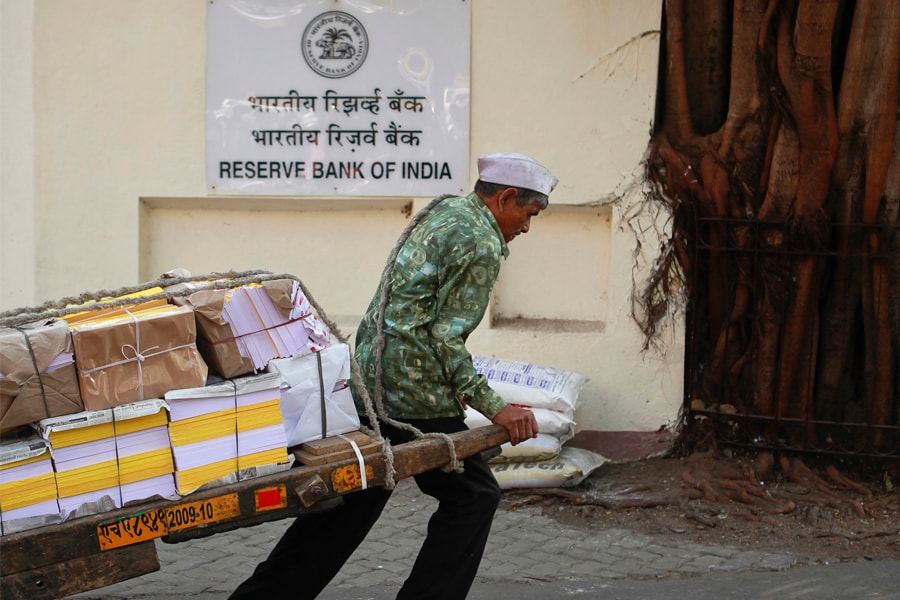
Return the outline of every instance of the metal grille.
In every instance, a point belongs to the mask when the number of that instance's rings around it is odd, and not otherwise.
[[[900,349],[900,230],[896,227],[855,224],[848,226],[809,220],[805,223],[734,219],[695,218],[688,236],[693,263],[687,271],[691,293],[687,330],[685,393],[686,436],[689,444],[711,438],[720,444],[842,455],[900,458],[900,411],[898,366]],[[832,345],[845,338],[846,360],[839,377],[826,377]],[[849,297],[851,309],[844,317],[850,335],[840,337],[834,324],[834,297]],[[878,283],[889,286],[889,293],[882,289],[880,309],[890,311],[877,328],[864,307],[873,306],[872,291]],[[809,310],[791,311],[807,297]],[[850,289],[841,277],[848,275],[859,289]],[[839,388],[825,386],[823,380],[839,382]],[[877,350],[873,339],[880,337],[882,346]],[[880,372],[872,366],[880,361]],[[890,381],[886,395],[884,381]]]

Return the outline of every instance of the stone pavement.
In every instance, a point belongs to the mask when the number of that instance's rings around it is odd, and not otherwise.
[[[560,582],[577,591],[589,581],[594,590],[620,581],[691,578],[699,575],[781,571],[804,563],[801,557],[682,542],[662,542],[651,537],[620,529],[585,531],[568,528],[540,514],[540,508],[532,507],[514,511],[498,510],[489,543],[471,597],[528,599],[520,589],[524,583],[538,591],[541,586],[555,585],[556,592],[532,597],[557,597]],[[225,597],[265,556],[291,521],[284,520],[178,544],[157,543],[161,571],[74,597],[86,600],[189,598],[208,600]],[[401,480],[380,521],[321,598],[390,598],[406,577],[425,533],[427,519],[437,503],[419,492],[412,480]],[[508,597],[499,591],[504,586],[510,589]]]

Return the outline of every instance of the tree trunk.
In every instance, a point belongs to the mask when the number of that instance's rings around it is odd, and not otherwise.
[[[678,215],[674,237],[687,250],[678,254],[692,290],[694,311],[705,306],[705,317],[690,335],[694,394],[710,406],[732,404],[743,414],[761,417],[763,436],[773,439],[786,433],[805,445],[815,444],[813,424],[861,413],[871,426],[899,424],[897,358],[900,347],[900,191],[898,91],[900,84],[900,2],[820,0],[665,0],[665,59],[658,120],[650,147],[647,171]],[[883,447],[887,441],[880,428],[873,445]],[[797,420],[801,427],[782,429],[777,424]]]

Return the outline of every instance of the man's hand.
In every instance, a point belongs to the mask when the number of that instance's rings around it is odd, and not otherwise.
[[[504,427],[509,431],[511,445],[516,445],[521,442],[536,437],[538,432],[538,426],[534,415],[531,410],[510,405],[506,405],[492,420],[493,423]]]

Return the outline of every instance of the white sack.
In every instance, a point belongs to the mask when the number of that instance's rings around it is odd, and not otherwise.
[[[604,457],[591,451],[569,447],[564,447],[557,458],[545,461],[523,462],[512,462],[489,465],[501,489],[553,487],[573,487],[578,485],[594,471],[609,460]]]
[[[538,437],[526,440],[514,446],[509,443],[502,444],[500,448],[501,454],[490,459],[488,463],[520,462],[550,460],[557,457],[562,449],[562,445],[559,439],[551,435],[538,433]]]
[[[549,409],[525,407],[532,411],[538,424],[538,433],[550,435],[563,442],[567,441],[575,436],[576,424],[572,415]],[[465,412],[465,422],[469,429],[489,425],[491,421],[475,409],[468,407]]]
[[[486,378],[491,388],[509,403],[532,407],[549,409],[563,412],[574,413],[579,403],[579,395],[587,380],[586,376],[557,368],[511,360],[480,356],[472,356],[473,364],[477,372]]]

